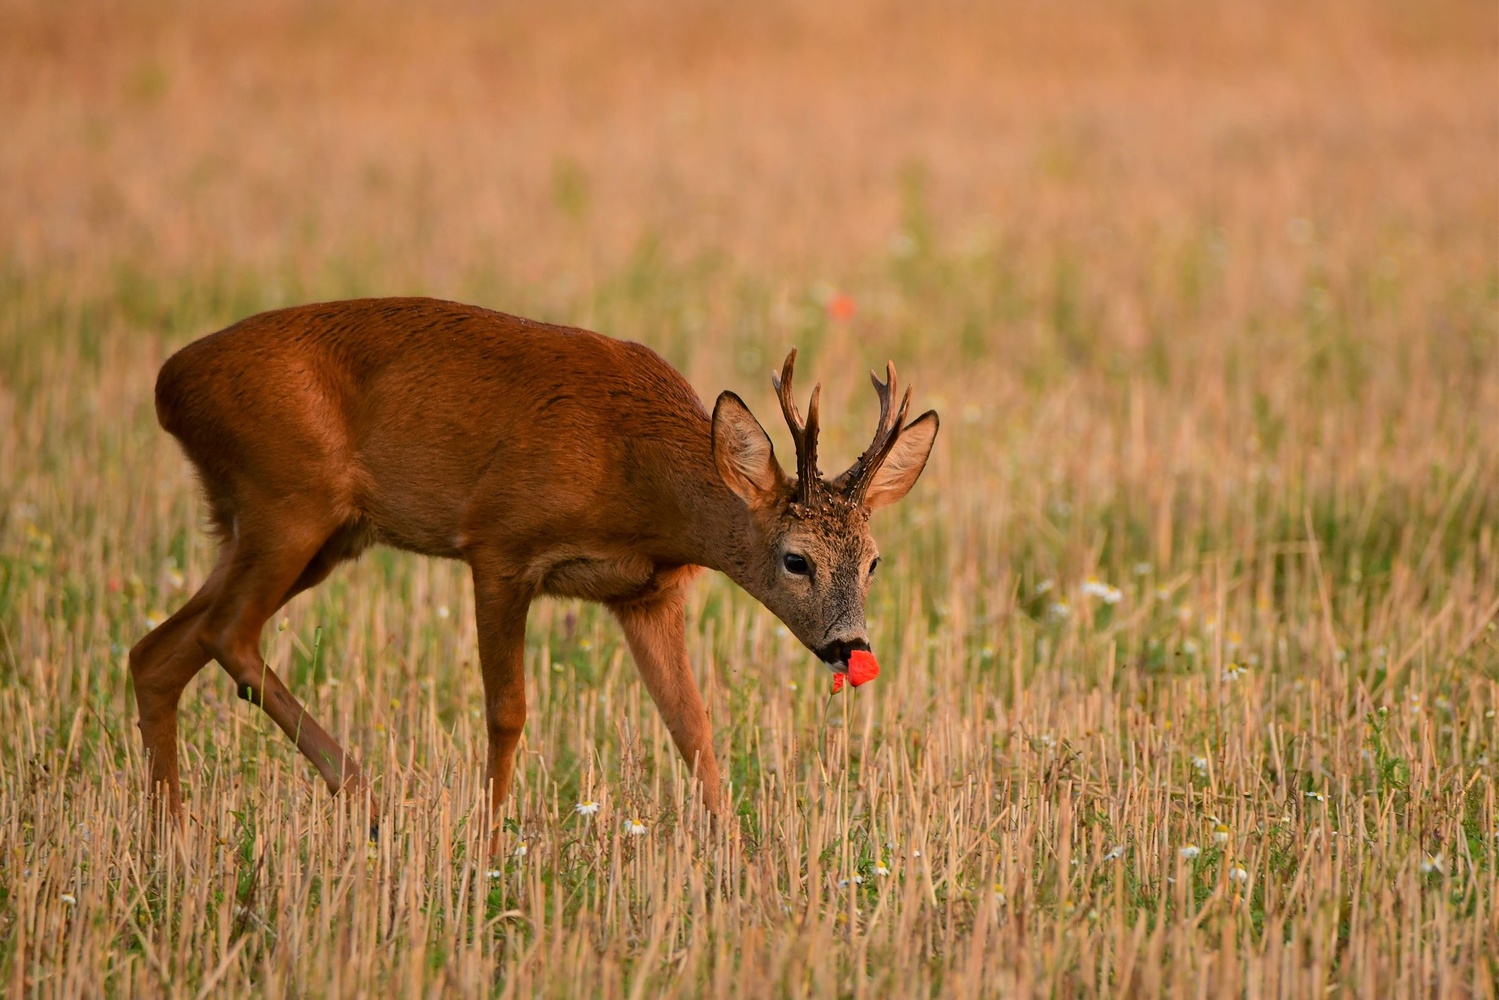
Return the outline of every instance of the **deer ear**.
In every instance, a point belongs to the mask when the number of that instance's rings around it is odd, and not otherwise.
[[[775,458],[772,444],[763,428],[740,398],[733,392],[725,391],[717,398],[712,419],[712,451],[715,464],[724,483],[753,509],[763,507],[779,496],[785,483],[785,477]]]
[[[937,412],[928,411],[903,429],[883,463],[875,471],[864,495],[865,505],[872,510],[893,504],[903,498],[914,485],[924,468],[934,443],[939,424]]]

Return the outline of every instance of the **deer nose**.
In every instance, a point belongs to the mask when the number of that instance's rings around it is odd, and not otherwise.
[[[816,655],[824,662],[830,665],[842,665],[846,667],[851,653],[857,650],[870,652],[870,646],[864,638],[848,640],[836,640],[815,651]]]

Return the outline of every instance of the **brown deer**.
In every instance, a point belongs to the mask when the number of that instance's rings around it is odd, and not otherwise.
[[[939,427],[935,411],[904,425],[911,390],[897,407],[894,365],[879,382],[880,421],[872,443],[847,472],[824,481],[817,466],[819,386],[803,419],[792,397],[793,349],[774,383],[797,450],[797,478],[783,473],[764,430],[737,394],[722,392],[710,417],[685,378],[648,347],[450,302],[403,297],[307,305],[257,315],[188,345],[165,362],[156,385],[157,416],[196,466],[220,548],[215,566],[193,598],[131,649],[130,665],[153,789],[180,819],[176,710],[184,687],[211,658],[223,665],[245,699],[262,707],[310,760],[333,793],[360,781],[358,767],[267,666],[258,647],[263,625],[278,608],[374,543],[466,561],[472,572],[488,734],[488,781],[494,810],[507,795],[526,710],[523,653],[528,606],[543,594],[604,603],[619,620],[640,673],[684,758],[695,768],[707,809],[720,810],[720,785],[709,720],[685,651],[684,590],[702,566],[722,571],[772,611],[813,652],[836,670],[846,670],[851,651],[869,649],[863,609],[878,555],[867,525],[870,512],[901,499],[921,475]]]

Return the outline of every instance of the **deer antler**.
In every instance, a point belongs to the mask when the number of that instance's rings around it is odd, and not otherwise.
[[[899,436],[911,398],[911,388],[907,387],[905,395],[898,409],[892,414],[891,405],[898,386],[896,369],[892,360],[887,365],[887,381],[882,383],[871,370],[871,380],[880,402],[880,415],[873,441],[849,470],[840,477],[837,483],[851,500],[861,503],[874,473],[885,461]]]
[[[810,399],[807,417],[803,420],[794,399],[792,384],[793,369],[797,351],[794,347],[786,357],[779,377],[772,373],[772,381],[794,442],[797,454],[798,480],[794,502],[804,504],[810,502],[822,487],[821,475],[817,466],[817,443],[819,428],[819,410],[820,384],[815,385]]]

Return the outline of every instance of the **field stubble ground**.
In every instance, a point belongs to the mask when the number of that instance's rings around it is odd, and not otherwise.
[[[13,994],[228,995],[689,995],[1494,994],[1499,577],[1499,105],[1492,5],[1159,3],[1077,4],[567,8],[312,5],[0,5],[0,763],[0,979]],[[789,454],[765,376],[789,345],[825,385],[827,452],[852,457],[873,425],[864,371],[891,355],[945,422],[933,462],[910,499],[875,525],[886,559],[869,609],[881,678],[830,701],[824,671],[759,607],[720,578],[697,587],[690,646],[734,791],[735,820],[710,831],[694,809],[685,774],[607,616],[568,602],[536,606],[527,643],[531,711],[501,859],[480,854],[481,705],[471,601],[461,567],[377,551],[293,603],[265,637],[266,658],[377,779],[381,837],[328,799],[292,746],[210,666],[182,708],[188,824],[180,853],[152,847],[124,651],[201,580],[211,557],[186,462],[154,421],[150,387],[167,352],[252,311],[309,299],[400,293],[438,294],[646,341],[680,367],[704,395],[739,390]]]

